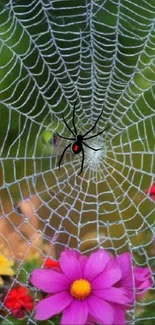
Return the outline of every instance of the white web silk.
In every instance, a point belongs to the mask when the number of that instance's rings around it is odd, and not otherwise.
[[[155,8],[153,1],[123,0],[108,1],[82,0],[78,2],[52,0],[18,1],[9,0],[0,5],[0,104],[1,128],[0,163],[2,179],[0,183],[1,196],[7,193],[12,208],[7,213],[2,205],[2,215],[9,219],[11,214],[15,209],[15,203],[25,199],[25,195],[30,198],[37,196],[41,203],[38,209],[35,205],[35,213],[42,223],[41,236],[49,241],[54,237],[57,254],[65,247],[72,247],[87,252],[100,246],[113,250],[116,254],[126,250],[135,251],[145,259],[144,265],[149,265],[151,258],[148,253],[154,233],[154,203],[144,192],[154,181],[155,166],[154,159],[155,127]],[[66,137],[71,136],[62,119],[62,112],[72,130],[73,107],[76,100],[75,123],[79,134],[84,134],[92,127],[103,109],[102,115],[92,135],[99,132],[109,124],[109,129],[100,136],[87,141],[88,145],[102,150],[95,152],[85,147],[85,161],[83,173],[77,177],[81,164],[82,154],[74,155],[67,151],[61,164],[60,173],[58,166],[60,155],[69,142],[55,136],[56,132]],[[48,133],[52,135],[50,141],[43,142],[43,135]],[[46,207],[46,216],[42,217],[40,211],[42,207]],[[131,318],[133,323],[135,313],[131,311]],[[20,232],[20,230],[14,226],[15,231]]]

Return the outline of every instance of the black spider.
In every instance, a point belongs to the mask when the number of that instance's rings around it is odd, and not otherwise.
[[[101,134],[109,128],[109,126],[98,133],[92,136],[88,137],[85,136],[90,133],[96,126],[96,125],[100,118],[102,114],[102,111],[101,113],[97,119],[93,127],[89,130],[83,135],[79,134],[77,134],[77,132],[74,119],[75,117],[75,111],[76,101],[75,104],[73,108],[73,117],[72,122],[74,130],[74,133],[71,129],[67,123],[63,115],[62,115],[64,123],[74,137],[75,138],[69,138],[62,136],[57,133],[59,137],[65,139],[74,141],[74,142],[67,145],[63,151],[59,161],[58,164],[60,170],[60,165],[66,150],[71,146],[71,149],[72,153],[76,154],[80,154],[78,153],[82,152],[82,160],[81,167],[80,171],[78,175],[83,171],[84,157],[84,152],[83,145],[95,151],[101,150],[101,148],[98,149],[90,147],[90,146],[83,141],[83,140],[87,140],[95,137]]]

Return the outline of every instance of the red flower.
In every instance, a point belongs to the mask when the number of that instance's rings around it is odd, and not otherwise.
[[[44,267],[49,268],[58,268],[59,270],[60,266],[60,263],[57,261],[50,259],[52,258],[47,258],[44,264]]]
[[[29,312],[33,310],[34,306],[33,298],[29,295],[27,288],[20,286],[17,287],[12,289],[11,289],[7,295],[4,302],[4,306],[9,309],[10,309],[12,315],[16,318],[23,318],[26,312]]]
[[[155,183],[153,183],[150,187],[149,189],[145,189],[144,192],[150,196],[150,199],[151,197],[154,202],[155,200]]]

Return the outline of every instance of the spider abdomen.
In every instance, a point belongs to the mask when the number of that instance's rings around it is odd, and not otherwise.
[[[75,141],[72,145],[71,149],[74,154],[77,154],[81,152],[82,150],[82,143],[78,141]]]
[[[83,146],[85,146],[90,149],[94,151],[102,150],[99,148],[94,148],[88,145],[85,141],[96,137],[100,135],[110,127],[107,127],[101,131],[96,134],[88,136],[87,135],[93,131],[93,130],[96,126],[102,114],[102,110],[101,112],[97,119],[95,123],[84,135],[80,134],[77,133],[77,131],[75,123],[75,108],[77,100],[76,99],[73,110],[73,117],[72,122],[74,130],[75,131],[72,130],[66,121],[63,115],[62,116],[64,122],[68,130],[69,130],[73,137],[69,137],[62,136],[57,133],[60,138],[66,139],[72,141],[73,141],[73,143],[69,143],[64,149],[62,153],[58,163],[59,168],[60,170],[60,165],[66,151],[70,148],[71,148],[72,153],[76,154],[80,154],[78,153],[82,152],[82,159],[80,173],[79,171],[78,175],[82,173],[83,169],[84,163],[85,154]]]

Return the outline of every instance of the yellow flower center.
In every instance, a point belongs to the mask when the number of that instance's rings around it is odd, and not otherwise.
[[[87,280],[83,279],[79,279],[79,280],[74,281],[71,286],[70,291],[71,295],[77,299],[82,300],[86,299],[90,294],[91,292],[91,286],[89,282]]]

